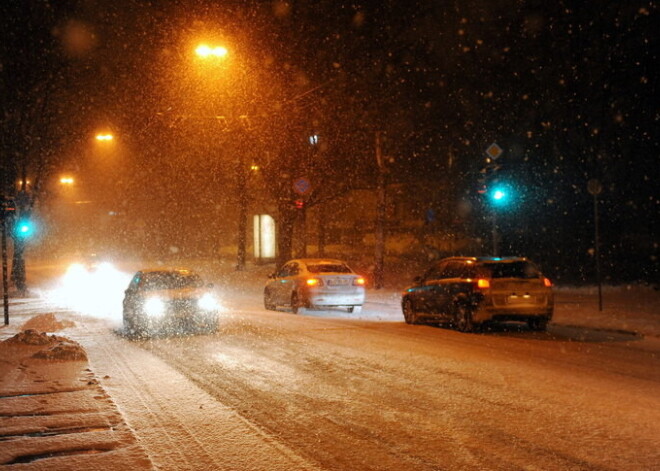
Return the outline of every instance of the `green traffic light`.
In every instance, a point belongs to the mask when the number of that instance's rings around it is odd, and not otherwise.
[[[504,206],[510,204],[511,195],[511,191],[507,187],[502,185],[498,185],[492,189],[489,193],[489,197],[493,204],[497,206]]]
[[[506,197],[506,193],[504,191],[500,190],[496,190],[493,194],[493,199],[497,201],[498,200],[502,200]]]
[[[23,238],[27,238],[33,235],[34,229],[32,223],[28,221],[23,220],[18,222],[16,226],[16,232],[19,237]]]

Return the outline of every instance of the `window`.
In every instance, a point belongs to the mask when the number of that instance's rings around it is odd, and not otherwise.
[[[190,273],[168,272],[152,272],[144,275],[143,282],[143,289],[148,290],[172,289],[189,288],[198,288],[203,286],[203,282],[198,275]]]
[[[336,264],[325,263],[321,264],[307,265],[308,272],[317,274],[322,273],[352,273],[351,269],[347,265],[343,264]]]
[[[463,262],[457,261],[449,261],[442,274],[441,273],[441,278],[447,278],[445,279],[456,278],[460,278],[462,275],[464,266]]]
[[[531,263],[526,261],[518,261],[514,262],[485,263],[481,268],[484,276],[491,278],[517,278],[528,279],[539,278],[541,274],[537,267]]]
[[[443,262],[441,261],[433,266],[426,274],[423,279],[430,280],[434,280],[439,279],[443,277],[443,272],[446,266],[447,266],[447,262]]]

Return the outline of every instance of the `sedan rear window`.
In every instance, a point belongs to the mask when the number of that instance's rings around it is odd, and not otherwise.
[[[483,276],[490,278],[517,278],[528,279],[539,278],[541,275],[540,271],[530,262],[521,261],[519,262],[508,262],[504,263],[500,262],[496,263],[486,263],[481,266],[479,270]]]
[[[310,273],[316,273],[314,274],[323,273],[352,273],[351,269],[347,265],[341,264],[315,264],[313,265],[308,265],[307,268]]]

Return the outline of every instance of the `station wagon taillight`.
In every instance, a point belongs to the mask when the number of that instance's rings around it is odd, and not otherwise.
[[[482,289],[486,289],[490,288],[490,281],[487,279],[479,278],[481,279],[477,279],[476,284],[477,288]]]
[[[544,286],[547,287],[552,287],[552,282],[548,278],[544,278]]]

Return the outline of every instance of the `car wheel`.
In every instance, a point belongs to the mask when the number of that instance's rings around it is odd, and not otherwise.
[[[351,306],[347,308],[347,311],[350,313],[357,313],[357,314],[361,313],[362,309],[362,306],[358,305],[356,306]]]
[[[204,333],[213,333],[217,332],[218,328],[219,317],[217,316],[211,316],[204,319],[201,324],[201,331]]]
[[[404,319],[407,324],[419,324],[418,316],[414,306],[413,301],[409,298],[405,298],[403,302],[402,308]]]
[[[458,331],[466,333],[474,331],[475,326],[474,325],[472,315],[472,310],[469,306],[464,303],[459,303],[455,305],[454,311],[453,322],[455,327]]]
[[[548,320],[547,318],[543,317],[536,317],[528,320],[528,325],[531,330],[536,331],[540,331],[542,332],[547,330]]]
[[[135,318],[134,314],[130,315],[125,309],[123,312],[123,321],[124,331],[127,336],[131,338],[135,338],[144,336],[146,332],[143,326],[139,326]]]
[[[268,290],[264,290],[264,305],[265,309],[270,310],[276,310],[276,306],[273,302],[272,300],[272,296]]]
[[[304,313],[304,306],[303,306],[297,293],[293,292],[291,298],[291,310],[293,314],[300,314]]]

